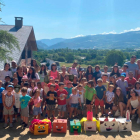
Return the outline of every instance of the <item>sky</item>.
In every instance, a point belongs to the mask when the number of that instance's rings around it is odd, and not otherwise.
[[[140,30],[140,10],[139,6],[140,4],[140,0],[2,0],[5,5],[6,6],[2,6],[2,11],[0,14],[0,16],[5,23],[9,25],[14,25],[15,21],[14,17],[23,17],[23,25],[30,25],[34,27],[35,35],[37,40],[42,39],[65,38],[71,38],[81,36],[92,35],[97,34],[120,33],[130,31]]]

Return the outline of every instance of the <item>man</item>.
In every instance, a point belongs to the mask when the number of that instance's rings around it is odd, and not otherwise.
[[[136,60],[136,56],[134,54],[132,57],[131,55],[131,60],[129,60],[131,61],[124,63],[128,65],[128,70],[127,68],[128,73],[130,71],[132,71],[135,78],[137,77],[138,73],[138,66],[135,62]]]

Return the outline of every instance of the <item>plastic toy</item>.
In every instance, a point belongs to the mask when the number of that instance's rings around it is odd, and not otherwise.
[[[88,111],[87,114],[87,120],[88,120],[92,121],[93,117],[93,112]]]
[[[81,133],[81,124],[79,120],[73,120],[71,121],[70,122],[70,131],[71,133],[78,132],[76,133]]]
[[[53,122],[53,132],[60,133],[66,133],[67,129],[67,120],[65,119],[55,119]]]
[[[119,127],[118,124],[118,123],[115,118],[99,118],[100,124],[100,132],[117,132]]]

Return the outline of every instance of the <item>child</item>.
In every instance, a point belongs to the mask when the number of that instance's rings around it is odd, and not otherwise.
[[[84,105],[84,96],[85,90],[82,85],[83,84],[79,84],[78,87],[77,94],[79,95],[81,102],[81,107],[79,103],[78,105],[78,114],[82,113],[80,114],[83,115]]]
[[[135,84],[135,90],[137,93],[139,97],[140,95],[140,82],[137,81]]]
[[[44,100],[45,102],[44,97],[44,91],[42,87],[41,89],[41,82],[38,82],[37,85],[38,88],[40,93],[40,98],[42,99],[41,106],[42,113],[41,114],[42,116],[43,114],[42,115],[43,112],[43,110]]]
[[[24,86],[21,90],[22,95],[20,96],[21,110],[21,116],[23,121],[22,125],[24,125],[25,129],[28,125],[29,110],[28,103],[32,101],[32,98],[31,97],[27,95],[27,88],[25,87]]]
[[[55,85],[53,84],[50,85],[50,90],[48,91],[46,99],[46,105],[47,103],[46,108],[47,109],[46,112],[48,115],[48,119],[50,119],[50,114],[52,111],[53,119],[55,119],[55,105],[56,103],[55,102],[57,98],[57,94],[55,90]]]
[[[76,75],[74,75],[73,83],[73,87],[76,87],[79,83],[78,84],[78,79]]]
[[[109,85],[109,89],[106,93],[105,99],[106,99],[105,109],[106,111],[106,116],[108,116],[108,110],[110,107],[111,113],[110,115],[112,116],[112,111],[113,103],[115,95],[113,91],[114,90],[114,86],[113,85]]]
[[[69,119],[71,119],[73,111],[74,111],[74,117],[76,117],[77,110],[78,106],[78,102],[79,103],[81,107],[81,103],[79,95],[77,93],[77,88],[75,87],[73,88],[72,89],[72,94],[70,95],[71,107],[70,112]]]
[[[58,101],[58,105],[59,117],[62,118],[64,118],[64,114],[66,111],[66,98],[68,94],[68,93],[64,88],[64,84],[65,83],[61,82],[59,84],[59,90],[57,92],[57,96],[58,100],[56,101]],[[62,117],[61,116],[62,114]]]
[[[128,70],[128,65],[126,64],[124,64],[122,69],[119,70],[120,74],[125,73],[126,75],[126,77],[128,77],[128,73],[127,68]]]
[[[85,97],[86,101],[87,111],[92,111],[92,108],[96,93],[96,91],[94,87],[94,83],[93,80],[89,80],[91,81],[88,81],[87,85],[85,87]]]
[[[104,72],[102,72],[102,77],[103,75],[103,74],[107,74],[107,81],[109,81],[110,73],[108,71],[108,66],[105,65],[104,68]]]
[[[100,66],[98,65],[96,65],[95,68],[95,72],[93,74],[94,79],[95,77],[95,81],[97,84],[97,79],[100,78],[101,78]]]
[[[66,74],[64,80],[64,85],[66,86],[69,81],[69,74]]]
[[[67,108],[68,115],[70,112],[70,107],[71,103],[70,100],[70,96],[72,93],[72,82],[70,80],[67,84],[67,87],[64,88],[68,93],[66,100]]]
[[[34,119],[38,118],[36,119],[40,119],[40,114],[42,113],[41,109],[41,105],[42,99],[40,97],[40,90],[38,89],[36,89],[35,92],[33,99],[34,103],[34,111],[33,109]]]
[[[96,97],[95,102],[95,109],[96,117],[98,117],[97,113],[98,115],[98,113],[97,112],[98,110],[99,104],[101,109],[101,115],[102,113],[101,117],[103,117],[104,109],[104,102],[105,92],[106,90],[102,83],[103,83],[102,79],[100,77],[97,81],[97,85],[98,84],[95,88],[96,91],[96,95],[95,99]]]
[[[84,76],[81,80],[81,84],[84,86],[86,85],[84,84],[88,81],[87,80]]]
[[[108,90],[109,82],[107,81],[108,75],[107,74],[103,74],[102,77],[102,84],[105,88],[107,92]]]
[[[7,95],[6,93],[3,97],[3,104],[4,108],[3,111],[3,115],[5,115],[5,121],[4,128],[8,127],[7,126],[7,124],[8,114],[10,118],[10,127],[13,127],[12,121],[13,121],[14,108],[13,108],[15,101],[14,94],[13,96],[12,92],[14,88],[12,85],[8,85],[7,90]]]
[[[50,85],[54,84],[55,86],[55,90],[56,92],[59,88],[58,84],[55,83],[55,79],[52,75],[50,78],[50,83],[49,81],[48,86],[50,89]]]

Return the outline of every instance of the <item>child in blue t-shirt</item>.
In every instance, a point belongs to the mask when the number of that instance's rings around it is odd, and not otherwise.
[[[24,125],[24,127],[27,127],[28,125],[29,109],[28,103],[32,101],[32,98],[28,95],[27,94],[27,88],[25,87],[24,86],[21,90],[22,95],[21,95],[20,99],[21,105],[21,118],[23,121],[22,125]]]

